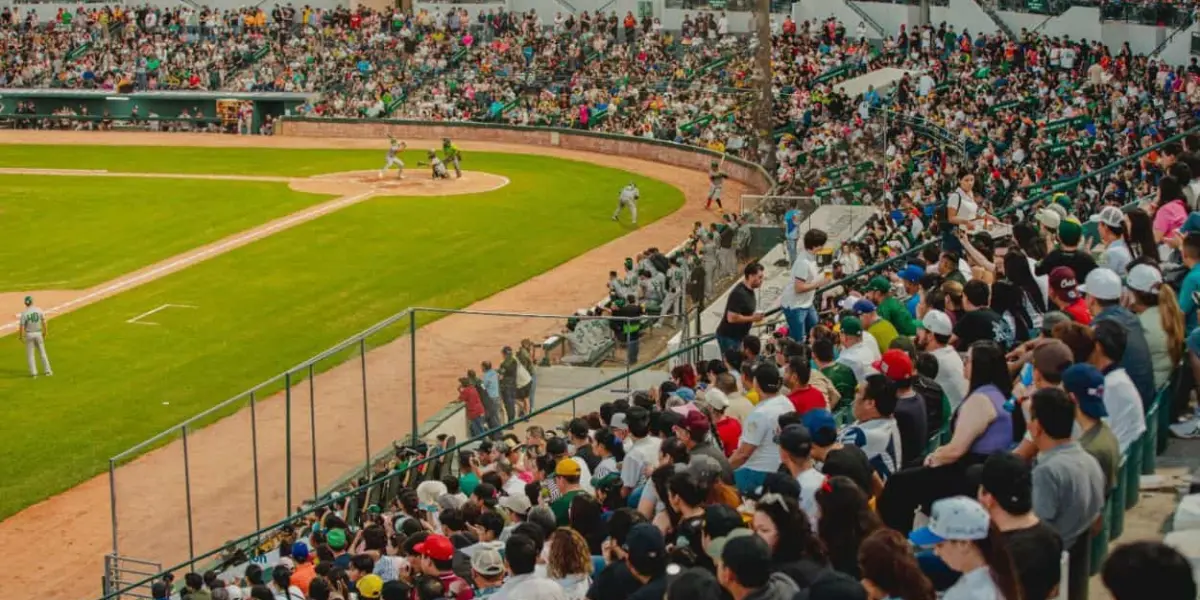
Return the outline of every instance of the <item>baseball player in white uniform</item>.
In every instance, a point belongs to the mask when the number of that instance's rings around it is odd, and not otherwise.
[[[445,165],[437,156],[435,150],[429,150],[427,154],[428,158],[428,162],[418,162],[418,166],[431,166],[432,175],[434,179],[449,179],[448,171]]]
[[[390,144],[387,154],[385,166],[379,171],[379,178],[383,178],[387,171],[394,166],[398,168],[398,178],[403,179],[404,162],[399,158],[398,154],[406,149],[406,144],[389,136]]]
[[[41,309],[33,305],[33,299],[30,295],[24,298],[25,310],[21,313],[18,333],[25,345],[28,365],[32,377],[36,378],[38,374],[35,361],[35,348],[39,351],[46,376],[53,375],[45,346],[45,338],[48,331],[45,315]]]
[[[640,193],[635,183],[631,181],[628,185],[623,188],[620,194],[618,206],[614,212],[611,220],[618,221],[620,213],[622,209],[628,207],[631,215],[633,225],[637,225],[637,201],[640,197]]]

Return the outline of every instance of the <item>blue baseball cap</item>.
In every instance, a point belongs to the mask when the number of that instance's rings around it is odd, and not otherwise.
[[[930,547],[946,541],[974,541],[988,538],[990,519],[987,512],[978,501],[965,496],[956,496],[936,501],[932,504],[931,517],[928,525],[909,534],[910,542],[919,547]]]
[[[304,562],[309,557],[309,547],[304,541],[294,542],[291,548],[291,557],[298,562]]]
[[[683,387],[675,390],[672,395],[676,396],[688,402],[694,402],[696,398],[695,392],[691,388]]]
[[[1103,401],[1104,387],[1104,375],[1094,366],[1087,363],[1077,363],[1064,370],[1062,376],[1063,385],[1067,392],[1074,395],[1081,411],[1086,415],[1092,418],[1098,419],[1108,416],[1107,410]]]
[[[877,309],[875,304],[869,300],[861,299],[854,303],[852,311],[858,314],[874,313]]]
[[[1184,235],[1196,232],[1200,232],[1200,212],[1191,212],[1186,219],[1184,224],[1180,227],[1179,232]]]
[[[907,282],[914,283],[918,283],[925,274],[925,270],[917,265],[909,264],[900,271],[897,274],[899,278]]]
[[[827,409],[814,409],[806,412],[802,417],[802,423],[809,433],[813,445],[823,447],[831,445],[836,441],[838,433],[837,424],[835,418]]]

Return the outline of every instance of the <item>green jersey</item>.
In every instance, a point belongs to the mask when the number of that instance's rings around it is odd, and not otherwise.
[[[820,369],[821,373],[831,381],[841,397],[840,404],[852,402],[855,396],[857,381],[852,369],[843,364],[835,362]]]
[[[916,324],[914,319],[911,314],[901,302],[892,296],[887,296],[878,308],[878,313],[880,317],[890,322],[895,328],[899,335],[907,336],[911,337],[916,335]],[[881,347],[881,351],[886,349]]]

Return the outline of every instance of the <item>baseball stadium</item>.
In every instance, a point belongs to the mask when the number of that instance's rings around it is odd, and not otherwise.
[[[1195,599],[1200,550],[1200,327],[1200,33],[1194,3],[1013,0],[760,0],[530,0],[276,4],[0,0],[0,409],[0,545],[11,549],[0,597],[21,599],[512,600]]]

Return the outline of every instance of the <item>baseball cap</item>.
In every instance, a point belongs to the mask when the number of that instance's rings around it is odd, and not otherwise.
[[[854,336],[861,336],[863,329],[861,320],[856,317],[850,316],[852,317],[846,317],[840,320],[840,329],[843,334]],[[857,307],[857,302],[855,306]]]
[[[1053,231],[1057,231],[1062,219],[1058,212],[1047,207],[1048,208],[1043,208],[1036,213],[1035,218],[1037,221],[1049,230]]]
[[[684,416],[682,421],[678,426],[685,430],[694,438],[702,437],[709,432],[711,423],[707,417],[702,413],[698,411],[693,411]]]
[[[1072,351],[1063,341],[1056,339],[1048,339],[1034,350],[1032,354],[1033,368],[1044,376],[1061,376],[1066,367],[1071,365],[1074,360]]]
[[[1100,212],[1098,216],[1100,222],[1110,227],[1125,227],[1124,214],[1119,208],[1112,206],[1105,206]]]
[[[730,540],[753,535],[750,529],[744,527],[740,527],[730,531],[725,535],[711,539],[706,551],[713,560],[721,560],[723,551]]]
[[[813,409],[805,413],[802,417],[802,424],[808,430],[813,444],[822,447],[830,446],[836,441],[838,433],[836,421],[831,413],[824,409]]]
[[[556,476],[577,477],[581,475],[581,469],[577,462],[571,458],[565,458],[557,462],[555,469]]]
[[[691,456],[683,472],[687,473],[691,476],[699,480],[706,481],[712,481],[724,474],[721,464],[714,458],[708,455],[696,454]]]
[[[903,280],[912,283],[916,283],[920,281],[925,274],[925,270],[915,264],[909,264],[897,273],[898,277]]]
[[[726,536],[732,531],[745,526],[745,522],[736,509],[724,504],[712,504],[705,507],[704,520],[704,532],[711,538]]]
[[[610,420],[610,428],[614,430],[626,430],[629,428],[627,422],[626,413],[615,413]]]
[[[801,424],[794,424],[786,427],[782,430],[779,436],[779,446],[791,455],[800,458],[804,458],[810,455],[812,444],[812,438],[807,428]]]
[[[1179,230],[1179,234],[1186,235],[1190,233],[1200,232],[1200,212],[1193,212],[1189,214],[1184,223]]]
[[[330,530],[326,536],[326,540],[331,549],[338,550],[345,548],[347,540],[345,529],[336,529]]]
[[[857,314],[863,314],[874,313],[877,309],[876,305],[869,300],[863,299],[856,301],[852,310]]]
[[[1063,372],[1063,385],[1067,392],[1074,395],[1081,412],[1092,418],[1098,419],[1108,416],[1103,399],[1104,389],[1104,375],[1094,366],[1087,363],[1073,364]]]
[[[383,581],[380,576],[373,574],[368,574],[359,579],[356,584],[356,587],[359,597],[369,599],[381,597],[383,585]]]
[[[1021,515],[1029,513],[1032,508],[1032,469],[1023,459],[1007,452],[1001,452],[991,455],[978,469],[978,484],[993,497],[1004,511],[1012,514]]]
[[[1062,243],[1071,246],[1077,245],[1082,237],[1082,224],[1075,218],[1069,217],[1062,220],[1058,228],[1058,237]]]
[[[754,380],[764,392],[772,393],[777,392],[780,388],[782,380],[779,370],[773,363],[760,363],[754,370]]]
[[[1120,298],[1122,290],[1122,286],[1120,278],[1115,271],[1104,267],[1098,267],[1089,272],[1084,285],[1080,287],[1080,291],[1100,300],[1116,300]]]
[[[417,544],[413,547],[413,551],[418,554],[435,560],[444,561],[452,559],[455,550],[452,542],[446,536],[438,534],[431,534],[423,541]]]
[[[532,506],[528,497],[524,494],[519,494],[515,495],[504,495],[497,501],[497,505],[523,517],[526,515]]]
[[[482,575],[489,576],[494,576],[502,574],[505,571],[504,562],[498,550],[491,548],[481,548],[476,550],[472,557],[470,562],[472,570]]]
[[[990,520],[986,511],[977,501],[965,496],[956,496],[936,501],[932,504],[931,518],[927,526],[912,532],[909,536],[911,542],[920,547],[929,547],[945,541],[972,541],[985,539],[988,535]]]
[[[682,387],[677,389],[671,394],[680,398],[688,402],[693,402],[696,398],[696,392],[690,388]]]
[[[1060,311],[1051,311],[1043,314],[1043,321],[1041,331],[1043,335],[1049,337],[1054,327],[1060,323],[1072,321],[1071,319],[1067,314]]]
[[[938,310],[929,310],[918,324],[919,327],[928,331],[936,335],[948,336],[952,334],[953,328],[950,318],[945,312]]]
[[[1135,291],[1154,294],[1157,293],[1163,281],[1161,273],[1158,269],[1151,265],[1147,264],[1139,264],[1130,269],[1126,277],[1126,286]]]
[[[870,279],[865,289],[867,291],[889,292],[891,290],[891,286],[888,280],[882,276],[875,276]]]
[[[1070,267],[1064,266],[1059,266],[1051,270],[1049,274],[1049,290],[1051,294],[1061,299],[1069,301],[1074,301],[1079,298],[1078,283],[1075,272]]]
[[[307,544],[301,540],[292,544],[291,551],[291,555],[294,560],[299,562],[303,562],[309,557],[309,548]]]
[[[655,525],[648,523],[639,523],[630,529],[625,539],[624,549],[634,562],[665,555],[666,549],[665,541],[662,532]]]
[[[705,392],[703,398],[697,400],[697,404],[707,405],[716,410],[724,411],[728,408],[729,404],[728,396],[722,391],[714,387],[710,387]]]
[[[753,490],[745,494],[746,498],[753,500],[757,500],[768,494],[777,494],[783,496],[794,498],[798,498],[801,492],[800,486],[798,480],[790,475],[779,472],[771,472],[766,474],[762,484],[758,486]]]
[[[874,362],[872,366],[890,380],[895,381],[905,380],[911,378],[913,374],[913,366],[911,358],[904,350],[898,349],[890,349],[883,353],[880,360]]]

